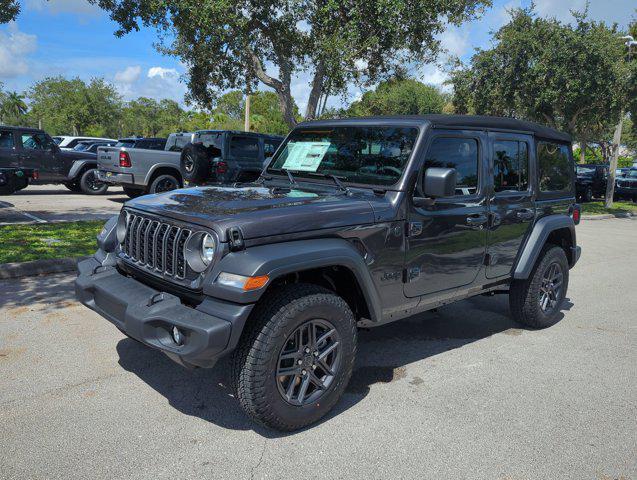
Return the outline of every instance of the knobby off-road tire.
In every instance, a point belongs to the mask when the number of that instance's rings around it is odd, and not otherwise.
[[[91,168],[83,172],[80,178],[79,185],[81,189],[82,193],[89,195],[100,195],[105,194],[108,189],[108,184],[101,182],[97,179],[97,169]]]
[[[160,193],[174,190],[180,188],[181,184],[179,179],[176,175],[170,174],[160,174],[152,181],[148,189],[149,194],[153,194]]]
[[[209,178],[211,165],[208,153],[203,146],[199,145],[188,144],[183,149],[180,160],[180,172],[184,180],[194,184],[200,184],[204,182]]]
[[[329,290],[311,284],[294,284],[281,287],[262,300],[249,320],[232,362],[231,372],[237,397],[244,411],[257,422],[273,429],[284,431],[292,431],[316,422],[331,410],[343,394],[351,376],[357,349],[357,331],[355,319],[347,303]],[[333,332],[329,345],[325,339],[321,344],[324,352],[336,342],[338,353],[331,357],[333,372],[329,385],[322,389],[315,388],[313,395],[320,396],[310,403],[293,404],[286,394],[289,390],[281,386],[287,381],[288,386],[294,381],[292,389],[299,393],[295,401],[299,401],[301,383],[305,377],[300,375],[279,375],[284,371],[280,367],[289,360],[281,358],[290,356],[289,349],[306,352],[305,348],[297,348],[296,342],[289,338],[300,338],[315,325],[329,326]],[[298,368],[303,369],[310,378],[327,378],[331,375],[323,375],[322,366],[312,371],[312,354],[319,362],[321,347],[316,350],[303,354],[291,362],[295,368],[299,362]],[[312,383],[306,392],[315,387]],[[327,333],[323,334],[317,337],[324,338]]]
[[[560,310],[567,293],[569,277],[569,266],[564,250],[560,247],[548,243],[542,250],[528,279],[524,280],[515,280],[511,285],[509,295],[510,309],[515,320],[533,328],[544,328],[552,325],[557,322]],[[551,290],[553,284],[553,295],[549,294],[549,308],[542,308],[544,295]],[[554,288],[558,285],[557,278],[561,278],[558,291]]]

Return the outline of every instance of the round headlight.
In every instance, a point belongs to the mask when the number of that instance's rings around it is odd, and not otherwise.
[[[126,235],[127,224],[128,218],[128,212],[122,211],[119,216],[117,223],[116,232],[117,239],[120,244],[124,243]]]
[[[203,237],[201,247],[201,254],[203,262],[207,265],[211,263],[214,257],[216,246],[214,238],[209,234],[205,234]]]

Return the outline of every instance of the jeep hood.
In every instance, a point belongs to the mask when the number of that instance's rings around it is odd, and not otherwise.
[[[213,186],[182,189],[154,195],[147,195],[127,202],[126,206],[148,213],[214,229],[222,241],[226,241],[226,232],[229,227],[239,227],[246,239],[374,223],[374,214],[367,195],[361,192],[348,195],[328,190],[322,191],[308,191],[301,188],[289,190],[275,189],[256,185],[241,187],[229,187]]]

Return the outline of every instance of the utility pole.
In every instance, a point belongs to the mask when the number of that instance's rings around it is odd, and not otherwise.
[[[251,131],[250,130],[250,93],[246,94],[245,107],[244,129],[247,132]]]
[[[624,118],[624,110],[622,107],[620,114],[619,122],[616,127],[613,138],[613,149],[609,167],[609,172],[607,180],[607,185],[605,199],[605,208],[612,208],[615,184],[615,172],[617,168],[619,153],[621,142],[622,130]],[[632,47],[637,45],[637,43],[632,36],[628,35],[620,38],[626,40],[625,44],[628,48],[628,63],[630,64],[632,60]]]

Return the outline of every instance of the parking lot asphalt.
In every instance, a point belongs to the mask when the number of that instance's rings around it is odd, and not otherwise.
[[[577,229],[583,257],[571,274],[568,298],[561,322],[550,328],[533,332],[510,321],[506,296],[479,297],[376,329],[361,332],[357,366],[348,391],[333,413],[319,424],[296,433],[281,434],[254,426],[241,412],[227,385],[227,366],[223,363],[214,370],[189,371],[171,362],[161,354],[123,336],[112,325],[73,300],[72,276],[60,275],[0,281],[0,478],[121,478],[142,479],[189,478],[382,478],[489,479],[637,479],[637,304],[634,290],[637,277],[637,221],[617,219],[584,223]]]
[[[62,185],[37,185],[28,187],[10,196],[0,196],[0,225],[23,223],[42,223],[58,221],[94,220],[107,219],[111,216],[118,213],[123,202],[128,199],[121,188],[110,187],[105,195],[98,195],[94,196],[71,192]]]

